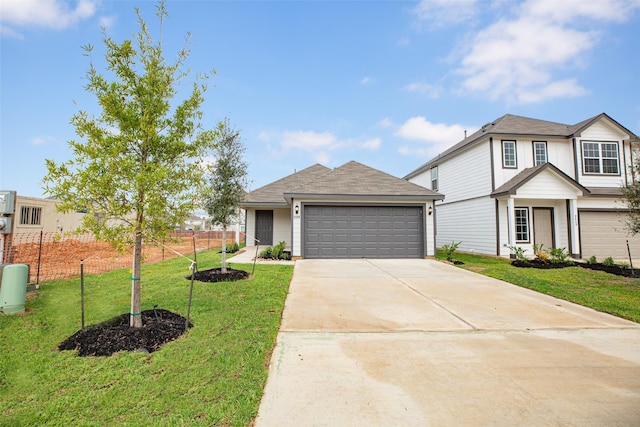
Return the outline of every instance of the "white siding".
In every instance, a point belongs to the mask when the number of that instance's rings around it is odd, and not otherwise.
[[[558,177],[555,173],[551,172],[547,169],[536,176],[534,180],[528,182],[521,186],[517,191],[517,198],[529,198],[552,199],[574,199],[583,193],[579,189],[572,185],[565,179]]]
[[[438,177],[439,187],[438,192],[445,195],[445,202],[448,203],[467,199],[480,196],[489,195],[491,191],[491,163],[490,148],[488,142],[483,142],[446,161],[438,166]],[[430,183],[430,171],[425,172],[425,174]]]
[[[495,188],[497,188],[524,170],[534,166],[533,147],[533,141],[545,141],[547,146],[547,161],[555,166],[567,175],[573,178],[575,175],[575,170],[573,160],[573,155],[572,140],[563,139],[557,140],[547,140],[539,138],[533,139],[516,139],[517,165],[517,169],[507,168],[502,168],[502,139],[494,139]]]
[[[270,209],[266,207],[257,210],[273,210],[273,244],[276,244],[281,241],[285,241],[289,247],[291,239],[291,231],[290,208],[280,208]],[[256,218],[256,208],[246,208],[246,245],[251,246],[255,245],[255,236],[256,226],[255,222]]]
[[[255,218],[256,216],[254,208],[245,208],[246,215],[245,242],[246,246],[255,246]]]
[[[564,139],[560,140],[547,140],[547,150],[548,162],[551,163],[571,178],[575,179],[575,169],[573,151],[573,141],[570,139]]]
[[[275,209],[272,211],[274,212],[273,219],[273,244],[275,245],[281,241],[285,241],[287,246],[289,246],[291,242],[291,210],[288,206],[287,208]]]
[[[436,246],[441,247],[454,241],[461,242],[459,250],[467,252],[475,252],[487,254],[496,254],[496,235],[495,200],[488,197],[484,197],[453,203],[449,203],[437,206],[436,213],[436,225],[437,229],[436,240]]]
[[[516,208],[527,208],[529,211],[530,238],[533,242],[533,208],[553,208],[553,218],[555,245],[556,248],[564,248],[569,250],[569,242],[567,218],[567,209],[565,200],[544,200],[518,199],[514,202]],[[508,210],[506,200],[499,200],[499,206],[500,250],[500,256],[508,257],[511,250],[504,246],[509,243]],[[521,243],[516,246],[524,248],[526,256],[533,256],[533,243]]]

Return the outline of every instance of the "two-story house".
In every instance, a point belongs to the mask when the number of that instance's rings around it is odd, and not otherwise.
[[[533,255],[533,244],[541,245],[545,248],[565,248],[575,258],[587,258],[595,255],[599,260],[610,256],[618,260],[627,259],[627,239],[634,258],[640,258],[640,238],[629,236],[625,226],[625,204],[621,199],[621,187],[634,180],[634,146],[638,141],[638,137],[604,113],[572,125],[568,125],[507,114],[488,124],[407,175],[405,179],[445,195],[444,200],[436,202],[436,243],[438,247],[453,241],[462,242],[459,250],[502,256],[512,256],[509,246],[522,247],[527,255]]]

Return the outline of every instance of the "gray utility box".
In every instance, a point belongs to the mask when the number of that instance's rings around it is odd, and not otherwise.
[[[15,206],[16,192],[12,191],[0,190],[0,215],[9,215],[13,214],[15,210]]]
[[[27,285],[29,277],[29,265],[25,264],[0,264],[0,310],[6,314],[17,314],[25,311],[26,293]]]

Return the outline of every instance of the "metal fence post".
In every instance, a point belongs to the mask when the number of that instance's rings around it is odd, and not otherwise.
[[[36,284],[36,288],[39,287],[39,283],[41,264],[41,258],[43,242],[43,232],[41,229],[40,233],[39,246],[38,256],[37,269]]]

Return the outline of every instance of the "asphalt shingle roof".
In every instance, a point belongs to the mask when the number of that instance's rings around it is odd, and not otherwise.
[[[583,130],[599,119],[604,118],[618,126],[628,134],[632,140],[638,137],[604,113],[602,113],[574,125],[570,125],[508,114],[501,117],[492,122],[486,124],[480,129],[430,160],[404,177],[405,179],[409,179],[434,165],[458,151],[472,145],[489,135],[507,135],[511,136],[526,135],[543,138],[552,137],[569,138],[578,134]]]
[[[442,199],[442,195],[429,189],[407,181],[354,161],[351,161],[326,173],[317,179],[287,191],[286,195],[293,197],[302,195],[343,196],[401,197],[420,197],[430,199]]]
[[[314,165],[294,173],[274,182],[259,188],[246,194],[241,205],[258,203],[265,204],[280,204],[285,205],[287,204],[284,198],[283,194],[293,188],[295,188],[303,184],[317,179],[332,169],[319,164]]]
[[[351,161],[337,168],[333,169],[317,164],[267,185],[246,194],[241,206],[248,206],[256,204],[273,205],[287,205],[286,199],[297,197],[328,198],[332,197],[367,198],[384,198],[434,200],[443,199],[443,195],[426,188],[354,161]]]
[[[584,187],[563,172],[551,163],[544,163],[544,164],[525,169],[514,177],[506,182],[491,193],[491,197],[497,197],[509,194],[514,194],[522,186],[534,178],[544,170],[549,169],[582,191],[585,195],[589,194],[589,190]]]

